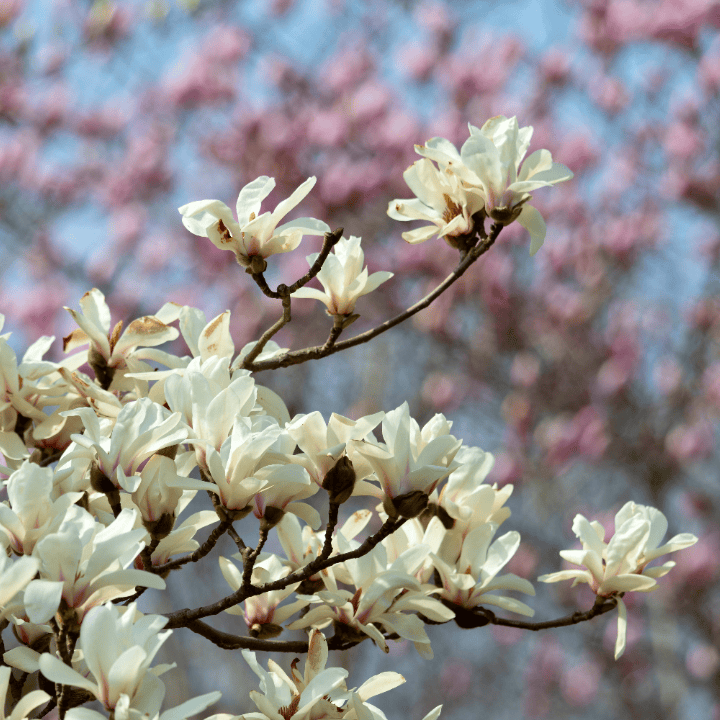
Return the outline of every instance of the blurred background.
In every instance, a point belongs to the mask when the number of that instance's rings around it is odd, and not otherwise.
[[[279,306],[261,295],[229,254],[184,230],[176,207],[192,200],[217,197],[233,207],[240,188],[261,174],[276,177],[277,187],[263,208],[272,208],[312,174],[319,181],[296,214],[315,216],[362,239],[370,271],[391,270],[397,276],[358,303],[355,332],[388,318],[422,297],[455,267],[457,253],[437,239],[411,248],[400,239],[403,226],[385,216],[389,200],[411,196],[401,174],[416,158],[412,145],[438,135],[461,145],[472,125],[502,113],[536,129],[529,151],[546,147],[576,174],[574,180],[533,195],[549,227],[544,247],[531,259],[528,236],[517,224],[503,231],[495,247],[429,309],[374,342],[314,363],[256,376],[282,394],[292,414],[317,410],[355,417],[408,402],[421,425],[439,411],[453,421],[453,434],[496,455],[490,481],[516,486],[504,530],[519,529],[524,542],[508,570],[531,579],[560,568],[558,550],[573,546],[572,519],[578,511],[612,529],[614,513],[629,499],[661,508],[670,521],[669,535],[693,531],[701,542],[673,557],[679,564],[654,593],[628,596],[629,648],[614,662],[615,616],[538,634],[501,628],[430,628],[435,660],[422,661],[411,645],[395,644],[388,657],[368,642],[331,661],[350,668],[349,686],[358,686],[371,674],[391,669],[403,673],[408,683],[376,700],[390,718],[418,719],[441,702],[444,718],[720,719],[719,469],[720,363],[720,3],[716,0],[456,0],[452,2],[285,0],[1,0],[0,5],[0,310],[19,356],[39,335],[55,335],[52,360],[61,358],[61,337],[74,328],[68,307],[93,286],[105,293],[115,322],[154,313],[168,300],[201,308],[209,320],[229,308],[236,349],[257,336],[280,315]],[[212,713],[254,711],[246,693],[258,685],[241,656],[180,629],[166,646],[165,662],[178,659],[180,667],[166,675],[167,708],[199,692],[224,691]],[[179,572],[171,578],[172,593],[148,599],[144,610],[167,611],[211,601],[228,591],[213,558],[197,568],[202,584]],[[324,342],[331,324],[317,301],[294,301],[294,321],[275,338],[286,348]],[[536,620],[546,620],[592,606],[589,592],[537,583]],[[269,281],[290,283],[306,271],[305,255],[318,251],[321,239],[308,237],[296,252],[271,259]],[[214,625],[243,635],[242,620],[224,615]],[[276,657],[287,671],[292,657]]]

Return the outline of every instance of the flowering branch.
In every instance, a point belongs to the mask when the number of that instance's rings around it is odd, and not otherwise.
[[[271,591],[282,589],[293,583],[302,582],[321,570],[328,568],[351,559],[359,558],[366,554],[396,530],[405,523],[406,518],[400,518],[396,520],[390,519],[386,520],[378,532],[370,536],[355,550],[324,559],[319,558],[305,566],[301,569],[276,581],[257,586],[242,587],[232,594],[212,604],[193,609],[183,609],[168,614],[168,628],[186,627],[190,622],[201,618],[215,615],[251,597],[264,594]]]
[[[280,368],[319,359],[369,341],[410,318],[427,307],[453,284],[492,246],[499,235],[503,225],[494,223],[488,236],[466,251],[454,271],[430,293],[406,310],[372,329],[335,344],[332,333],[324,345],[284,353],[276,358],[256,362],[248,361],[247,356],[239,367],[255,372]]]

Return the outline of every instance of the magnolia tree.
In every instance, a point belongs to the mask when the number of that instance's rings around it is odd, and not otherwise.
[[[3,386],[0,444],[8,501],[0,505],[0,537],[6,550],[0,566],[0,616],[4,633],[0,685],[12,720],[44,716],[56,708],[59,718],[186,718],[203,712],[221,696],[213,691],[163,710],[165,686],[161,677],[174,666],[152,663],[173,630],[191,631],[223,649],[240,649],[260,688],[249,694],[258,711],[211,717],[286,720],[293,718],[369,720],[386,716],[368,700],[405,681],[398,672],[383,672],[359,684],[344,669],[328,666],[328,650],[347,650],[367,640],[386,653],[393,641],[408,640],[428,662],[434,655],[425,626],[452,622],[473,634],[495,625],[536,631],[581,623],[610,612],[617,613],[616,660],[626,649],[626,593],[651,592],[676,563],[657,559],[698,542],[688,532],[665,540],[668,523],[661,511],[629,500],[617,513],[612,534],[598,521],[577,513],[572,528],[582,547],[559,553],[574,567],[538,577],[537,581],[585,583],[596,597],[592,605],[560,618],[533,622],[534,610],[516,595],[535,596],[532,580],[504,570],[520,545],[519,532],[499,530],[512,514],[506,505],[513,486],[485,483],[494,456],[452,435],[452,423],[440,413],[421,427],[404,403],[395,409],[353,419],[335,413],[326,421],[318,411],[292,417],[281,397],[255,380],[256,373],[323,358],[377,337],[426,308],[502,241],[503,229],[517,222],[529,231],[531,256],[541,248],[547,230],[532,191],[572,179],[572,173],[541,148],[526,157],[533,131],[502,115],[474,127],[460,149],[442,137],[415,147],[421,157],[403,175],[415,198],[391,200],[386,211],[394,219],[424,223],[402,235],[408,243],[445,242],[458,254],[456,268],[425,298],[375,328],[341,340],[358,315],[360,298],[392,278],[389,272],[368,273],[359,239],[312,217],[281,222],[316,184],[313,176],[271,211],[260,211],[275,182],[264,175],[241,189],[235,213],[218,199],[193,202],[180,207],[183,223],[193,233],[232,253],[249,278],[281,307],[281,316],[256,340],[237,350],[229,331],[229,311],[208,322],[201,310],[171,303],[124,326],[113,322],[102,292],[93,288],[80,299],[81,312],[67,307],[78,327],[63,339],[66,358],[57,363],[43,358],[54,338],[41,336],[18,361],[4,334],[1,339]],[[226,534],[238,552],[218,560],[229,591],[209,604],[144,615],[135,602],[147,591],[163,591],[170,573],[190,574]],[[291,319],[295,301],[309,298],[322,302],[331,321],[324,345],[283,349],[272,339]],[[290,284],[269,285],[265,275],[275,255],[296,250],[304,235],[322,235],[322,251],[308,257],[309,271]],[[272,660],[264,670],[256,652],[308,653],[303,672],[295,659],[287,671]],[[243,616],[247,633],[222,633],[205,621],[223,612]],[[182,334],[192,355],[179,356],[157,348]],[[234,524],[253,515],[256,537],[241,537]],[[202,490],[208,508],[182,518],[189,503]],[[365,499],[363,508],[347,514],[341,508],[352,498]],[[265,551],[270,536],[276,535],[283,552]],[[293,629],[305,631],[304,639],[278,639]],[[306,287],[316,277],[324,291]],[[439,717],[439,705],[424,720]],[[97,700],[101,710],[82,707]],[[11,634],[17,646],[4,648]]]
[[[178,224],[175,207],[195,197],[216,197],[232,205],[238,190],[259,176],[276,176],[270,209],[314,175],[318,181],[296,210],[361,236],[370,274],[388,269],[397,275],[358,302],[362,318],[353,328],[368,329],[430,293],[457,263],[458,249],[438,240],[406,245],[399,233],[432,221],[403,226],[385,214],[389,199],[408,195],[402,172],[416,160],[412,145],[441,134],[461,148],[472,124],[503,112],[535,127],[532,148],[545,147],[576,174],[574,180],[535,194],[532,202],[552,229],[552,240],[530,258],[526,228],[512,222],[489,253],[423,311],[390,333],[330,358],[254,375],[281,395],[292,415],[313,410],[362,418],[406,401],[421,426],[440,410],[454,420],[454,434],[495,453],[487,484],[516,485],[513,520],[523,539],[506,569],[526,578],[551,572],[578,511],[612,531],[612,514],[630,498],[659,508],[672,523],[702,537],[654,594],[631,593],[624,598],[631,619],[624,655],[613,661],[614,620],[586,623],[575,632],[528,633],[496,624],[477,636],[447,626],[428,630],[438,661],[423,663],[404,642],[390,643],[391,659],[373,652],[369,642],[344,658],[365,678],[384,660],[409,680],[383,700],[420,716],[443,700],[445,717],[480,701],[488,711],[536,716],[581,713],[583,717],[711,715],[718,700],[717,554],[720,550],[716,485],[720,407],[720,272],[717,97],[720,81],[716,6],[707,0],[587,0],[551,5],[554,48],[541,45],[525,12],[505,13],[500,31],[490,3],[345,3],[327,0],[319,17],[315,2],[226,3],[221,0],[44,3],[0,2],[0,308],[16,354],[41,335],[67,335],[76,323],[66,311],[91,286],[102,291],[114,321],[153,314],[167,299],[204,309],[209,318],[230,307],[229,332],[240,349],[279,318],[279,299],[263,295],[254,282],[238,282],[236,259]],[[212,646],[193,633],[176,633],[162,646],[161,659],[186,654],[191,668],[165,675],[168,700],[208,691],[205,667],[192,659]],[[183,573],[170,574],[166,594],[148,593],[140,608],[161,612],[218,597],[225,581],[213,562],[198,569],[203,582],[185,583]],[[330,330],[313,300],[293,300],[293,318],[273,338],[287,348],[323,343]],[[532,603],[541,617],[554,617],[593,604],[588,584],[556,583]],[[305,274],[307,253],[319,251],[325,233],[303,240],[305,250],[274,254],[265,274],[272,289]],[[224,690],[244,678],[244,660],[229,651],[223,656]],[[321,26],[303,34],[302,53],[291,40],[299,27],[322,16]],[[236,633],[235,619],[222,613],[215,625]],[[170,349],[177,355],[193,354],[181,335]],[[214,552],[231,555],[232,541],[225,533]],[[235,524],[241,535],[254,532],[251,515]],[[350,497],[341,515],[364,507],[362,498]],[[55,342],[44,356],[59,363],[62,343]],[[277,534],[272,532],[266,548],[281,552]],[[202,510],[203,493],[185,511]],[[322,288],[317,277],[301,289]]]

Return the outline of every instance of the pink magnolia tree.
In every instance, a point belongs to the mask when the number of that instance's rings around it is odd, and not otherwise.
[[[551,714],[687,716],[698,703],[704,713],[718,713],[717,498],[713,482],[720,407],[718,178],[717,125],[720,49],[715,38],[719,13],[713,2],[589,1],[572,4],[574,35],[562,44],[537,52],[526,47],[522,26],[510,32],[485,27],[471,11],[425,3],[411,12],[390,4],[361,11],[355,5],[328,4],[322,35],[338,39],[301,52],[287,46],[297,24],[308,17],[304,3],[270,3],[261,16],[249,19],[223,4],[64,3],[53,6],[51,19],[35,17],[20,1],[0,9],[0,229],[3,233],[0,309],[6,315],[6,328],[27,348],[40,334],[66,336],[67,349],[79,315],[77,299],[93,286],[105,297],[113,323],[156,314],[166,300],[203,309],[209,319],[228,309],[227,332],[238,350],[273,327],[279,346],[294,349],[327,346],[326,358],[270,371],[274,359],[248,349],[244,361],[256,378],[281,393],[290,414],[333,409],[356,419],[411,398],[412,415],[422,423],[439,411],[454,419],[465,442],[491,450],[496,458],[486,482],[512,486],[529,501],[514,508],[513,520],[523,537],[507,569],[523,577],[555,571],[558,547],[565,547],[575,532],[587,544],[586,526],[578,518],[621,509],[629,497],[658,509],[701,540],[652,595],[629,593],[624,600],[630,618],[626,651],[616,663],[612,651],[617,623],[598,620],[562,634],[558,630],[536,634],[486,620],[491,627],[466,633],[430,629],[436,662],[402,660],[413,672],[402,706],[417,708],[417,716],[444,701],[444,715],[507,706],[509,695],[522,696],[518,711],[542,718]],[[336,354],[348,337],[376,326],[427,295],[454,271],[471,228],[478,196],[464,195],[466,213],[443,238],[405,244],[401,236],[430,224],[441,234],[443,213],[413,213],[408,201],[420,185],[427,188],[430,164],[442,171],[450,156],[427,138],[444,138],[459,151],[468,139],[468,122],[480,129],[489,117],[517,115],[521,125],[534,127],[528,154],[545,147],[575,174],[551,189],[533,188],[532,205],[547,225],[546,241],[534,215],[505,226],[491,249],[441,293],[428,308],[376,342]],[[183,217],[201,222],[195,198],[216,198],[233,209],[238,192],[259,178],[275,178],[261,212],[272,211],[313,177],[318,179],[280,224],[302,216],[322,219],[295,252],[259,254],[268,267],[241,264],[264,277],[266,292],[238,267],[237,260],[258,257],[258,248],[223,252],[222,228],[215,239],[182,229],[175,207],[184,206]],[[352,253],[350,236],[361,237],[369,279],[391,271],[396,277],[359,296],[359,318],[350,330],[310,301],[324,293],[332,313],[331,272],[298,289],[286,322],[285,297],[271,289],[305,275],[318,257]],[[602,577],[571,590],[566,583],[548,586],[538,600],[547,618],[591,606]],[[132,324],[84,370],[100,379],[114,352],[134,350]],[[502,192],[496,197],[485,187],[481,206],[488,208],[488,225],[504,221]],[[230,236],[258,218],[221,217]],[[347,240],[325,249],[324,231],[344,227]],[[182,583],[170,584],[174,597],[197,601]],[[235,589],[244,587],[229,565],[222,572]],[[610,541],[614,512],[599,518]],[[448,195],[474,184],[461,174]],[[395,30],[409,25],[408,41],[394,42]],[[453,569],[435,570],[449,584]],[[62,357],[58,342],[48,357]]]

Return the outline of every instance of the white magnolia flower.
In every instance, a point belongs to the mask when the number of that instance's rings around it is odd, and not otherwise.
[[[111,314],[102,292],[95,288],[84,294],[79,303],[82,309],[82,314],[70,308],[65,307],[80,327],[64,338],[63,345],[65,353],[89,343],[88,360],[103,387],[108,388],[117,369],[135,371],[150,369],[145,364],[133,359],[133,353],[139,345],[146,347],[159,345],[177,338],[179,334],[177,329],[169,326],[157,316],[147,316],[133,320],[124,331],[122,321],[118,322],[111,331]],[[170,321],[173,317],[167,315],[164,319]]]
[[[363,267],[364,254],[360,245],[361,239],[353,235],[348,239],[342,237],[327,257],[317,277],[323,286],[324,293],[314,288],[302,287],[291,295],[296,298],[310,298],[319,300],[324,303],[329,315],[349,315],[353,313],[357,299],[375,289],[381,284],[393,276],[392,272],[380,271],[368,276],[368,269]],[[311,268],[319,254],[315,253],[306,257],[307,261]]]
[[[43,468],[34,463],[26,462],[12,474],[6,484],[9,504],[0,503],[0,536],[3,532],[9,539],[9,546],[18,554],[31,555],[35,545],[46,533],[55,531],[62,521],[68,508],[82,496],[82,492],[71,492],[58,496],[53,487],[53,470],[47,467]]]
[[[207,441],[196,444],[195,449],[198,465],[207,473],[207,448],[212,447],[218,452],[230,433],[238,416],[249,416],[255,407],[257,392],[254,379],[245,371],[229,372],[230,357],[211,356],[206,361],[199,357],[194,358],[182,374],[176,373],[166,379],[164,391],[168,406],[172,411],[179,412],[186,425],[192,430],[190,437]]]
[[[390,650],[378,625],[412,642],[423,657],[432,659],[432,650],[424,625],[416,613],[420,613],[437,622],[446,622],[454,617],[454,613],[429,595],[439,589],[421,585],[414,575],[423,563],[429,552],[429,547],[421,544],[410,548],[389,564],[385,547],[381,543],[365,556],[345,561],[342,582],[356,588],[355,592],[338,588],[333,575],[322,576],[328,589],[313,594],[311,603],[321,603],[298,620],[288,625],[288,629],[314,626],[323,627],[331,622],[347,626],[349,637],[367,635],[386,653]],[[346,552],[355,548],[340,532],[336,537],[340,552]]]
[[[668,561],[659,566],[647,567],[648,563],[665,554],[692,546],[698,541],[697,537],[688,533],[676,535],[665,544],[660,545],[669,525],[663,513],[652,507],[628,502],[617,513],[615,519],[615,533],[608,543],[604,542],[605,530],[598,521],[589,522],[582,514],[575,515],[572,530],[582,543],[582,550],[564,550],[559,553],[566,561],[581,567],[540,576],[538,580],[544,582],[556,582],[573,578],[573,586],[585,581],[599,597],[616,597],[618,605],[618,633],[615,650],[616,660],[625,651],[627,614],[621,595],[628,591],[650,592],[657,587],[657,579],[668,573],[676,562]]]
[[[218,248],[233,251],[239,263],[260,273],[265,267],[264,259],[274,254],[291,251],[299,245],[303,235],[322,235],[331,230],[327,224],[314,218],[300,218],[276,227],[281,219],[305,198],[315,184],[316,178],[310,177],[296,189],[290,197],[280,202],[274,211],[259,215],[261,203],[275,187],[275,179],[265,176],[261,176],[244,187],[239,194],[236,207],[237,221],[228,206],[217,200],[205,200],[192,202],[179,208],[184,226],[195,235],[209,238]]]
[[[90,677],[86,677],[50,653],[43,653],[39,659],[39,668],[46,677],[54,682],[83,688],[93,694],[108,711],[113,711],[119,703],[153,715],[158,712],[165,693],[164,683],[149,668],[160,648],[171,634],[171,630],[160,632],[168,621],[165,617],[157,615],[143,615],[137,611],[135,603],[131,603],[127,608],[121,608],[111,603],[107,603],[88,612],[81,625],[78,645]],[[170,669],[162,666],[155,671]]]
[[[184,492],[181,488],[171,485],[171,481],[176,481],[179,477],[175,461],[163,455],[153,455],[143,468],[140,474],[141,481],[132,494],[132,500],[140,512],[145,526],[155,537],[159,537],[170,532],[177,512],[178,504]],[[194,492],[188,491],[194,497]]]
[[[345,681],[349,671],[342,668],[327,668],[328,654],[327,642],[320,630],[314,629],[310,633],[308,653],[303,674],[298,668],[295,661],[292,665],[291,675],[287,675],[275,661],[269,660],[267,672],[258,663],[254,652],[243,650],[243,655],[250,666],[260,679],[260,692],[253,691],[249,694],[261,712],[242,715],[248,720],[306,720],[338,720],[345,718],[352,720],[380,720],[384,718],[381,712],[365,702],[370,698],[392,689],[406,681],[399,673],[385,672],[371,678],[356,690],[348,691]],[[433,720],[438,716],[430,714],[425,720]]]
[[[66,415],[80,415],[85,427],[84,434],[71,436],[77,447],[62,457],[60,463],[65,463],[81,458],[95,461],[97,467],[114,486],[133,493],[142,479],[134,474],[138,466],[161,449],[174,446],[188,439],[188,429],[181,421],[180,412],[173,413],[144,396],[138,400],[127,403],[120,411],[108,436],[108,422],[100,420],[91,408],[82,408],[66,411]]]
[[[354,443],[355,452],[364,457],[373,469],[381,487],[375,489],[375,495],[385,503],[385,510],[390,517],[413,517],[419,514],[427,504],[427,497],[442,479],[460,465],[453,460],[462,443],[447,432],[449,425],[434,418],[421,431],[416,421],[410,417],[408,404],[406,403],[386,414],[381,424],[385,443],[379,444],[370,442]]]
[[[282,623],[308,604],[308,599],[297,599],[293,602],[279,607],[283,601],[295,591],[301,583],[297,582],[281,589],[247,598],[243,603],[243,607],[234,606],[224,611],[230,614],[243,616],[252,637],[264,639],[275,637],[282,632]],[[269,554],[253,566],[252,581],[253,585],[263,585],[280,579],[290,574],[291,568],[283,565],[277,555]],[[226,558],[220,556],[219,561],[223,576],[235,592],[242,586],[242,573],[235,564]],[[242,558],[238,552],[233,556],[242,562]]]
[[[142,540],[147,534],[144,528],[134,528],[138,510],[123,509],[117,518],[107,527],[97,522],[88,512],[73,504],[68,510],[62,523],[56,532],[48,534],[35,545],[34,556],[40,563],[40,579],[30,583],[25,592],[24,601],[29,619],[35,623],[44,623],[54,616],[62,599],[69,608],[74,608],[79,620],[93,607],[115,598],[132,594],[138,585],[163,590],[166,582],[156,575],[130,567],[144,546]]]
[[[523,162],[534,129],[530,126],[519,128],[516,117],[497,116],[489,120],[480,128],[470,125],[470,137],[463,145],[459,153],[453,144],[443,138],[433,138],[421,146],[415,146],[418,153],[438,163],[441,168],[450,170],[458,176],[467,188],[478,188],[483,196],[485,214],[497,222],[505,225],[517,220],[531,235],[530,255],[534,255],[543,243],[546,232],[545,222],[538,210],[528,204],[533,190],[571,179],[574,174],[563,165],[552,161],[551,153],[545,149],[534,152]]]
[[[298,415],[286,426],[286,430],[297,444],[303,454],[292,456],[293,462],[298,462],[308,470],[313,481],[321,486],[326,474],[346,452],[346,448],[351,441],[365,439],[384,417],[383,411],[359,419],[355,421],[335,413],[331,415],[330,420],[326,423],[320,412],[316,411],[312,413]],[[357,483],[372,472],[371,467],[360,468],[367,463],[358,463],[358,467],[354,467]],[[364,476],[364,470],[368,470]]]
[[[497,523],[486,523],[473,528],[464,540],[459,558],[454,559],[454,551],[449,558],[442,543],[437,554],[431,553],[433,563],[440,575],[442,582],[441,597],[457,605],[470,609],[483,605],[494,605],[509,611],[532,617],[535,611],[524,603],[501,594],[491,594],[495,591],[516,591],[535,596],[535,590],[530,582],[511,573],[498,576],[499,572],[514,555],[520,545],[520,533],[512,531],[492,541],[497,528]],[[443,528],[437,518],[433,518],[437,529]],[[452,535],[455,530],[448,530],[445,537]],[[449,543],[453,549],[456,543]]]
[[[494,464],[494,456],[477,447],[463,447],[454,458],[461,465],[451,473],[438,498],[439,505],[455,520],[471,528],[486,522],[495,522],[498,526],[510,516],[511,510],[504,505],[512,492],[514,487],[509,484],[499,489],[496,484],[492,486],[483,483]],[[458,523],[454,526],[457,530]]]
[[[205,473],[212,482],[201,481],[186,477],[181,477],[172,482],[175,486],[194,490],[206,490],[217,494],[223,506],[230,510],[249,512],[253,498],[263,488],[267,485],[270,479],[267,473],[260,474],[260,470],[270,465],[273,469],[280,466],[272,464],[275,458],[269,457],[270,450],[284,431],[276,424],[270,424],[257,431],[249,418],[238,416],[235,421],[231,435],[222,444],[219,451],[209,446],[206,449]]]
[[[465,187],[459,178],[448,168],[437,169],[429,159],[423,159],[416,162],[405,171],[403,176],[407,184],[418,198],[404,200],[398,199],[389,202],[387,213],[393,219],[403,221],[422,220],[432,224],[401,234],[407,243],[415,244],[423,242],[435,235],[444,239],[454,248],[453,238],[471,233],[475,228],[474,215],[483,209],[484,200],[479,188]]]

